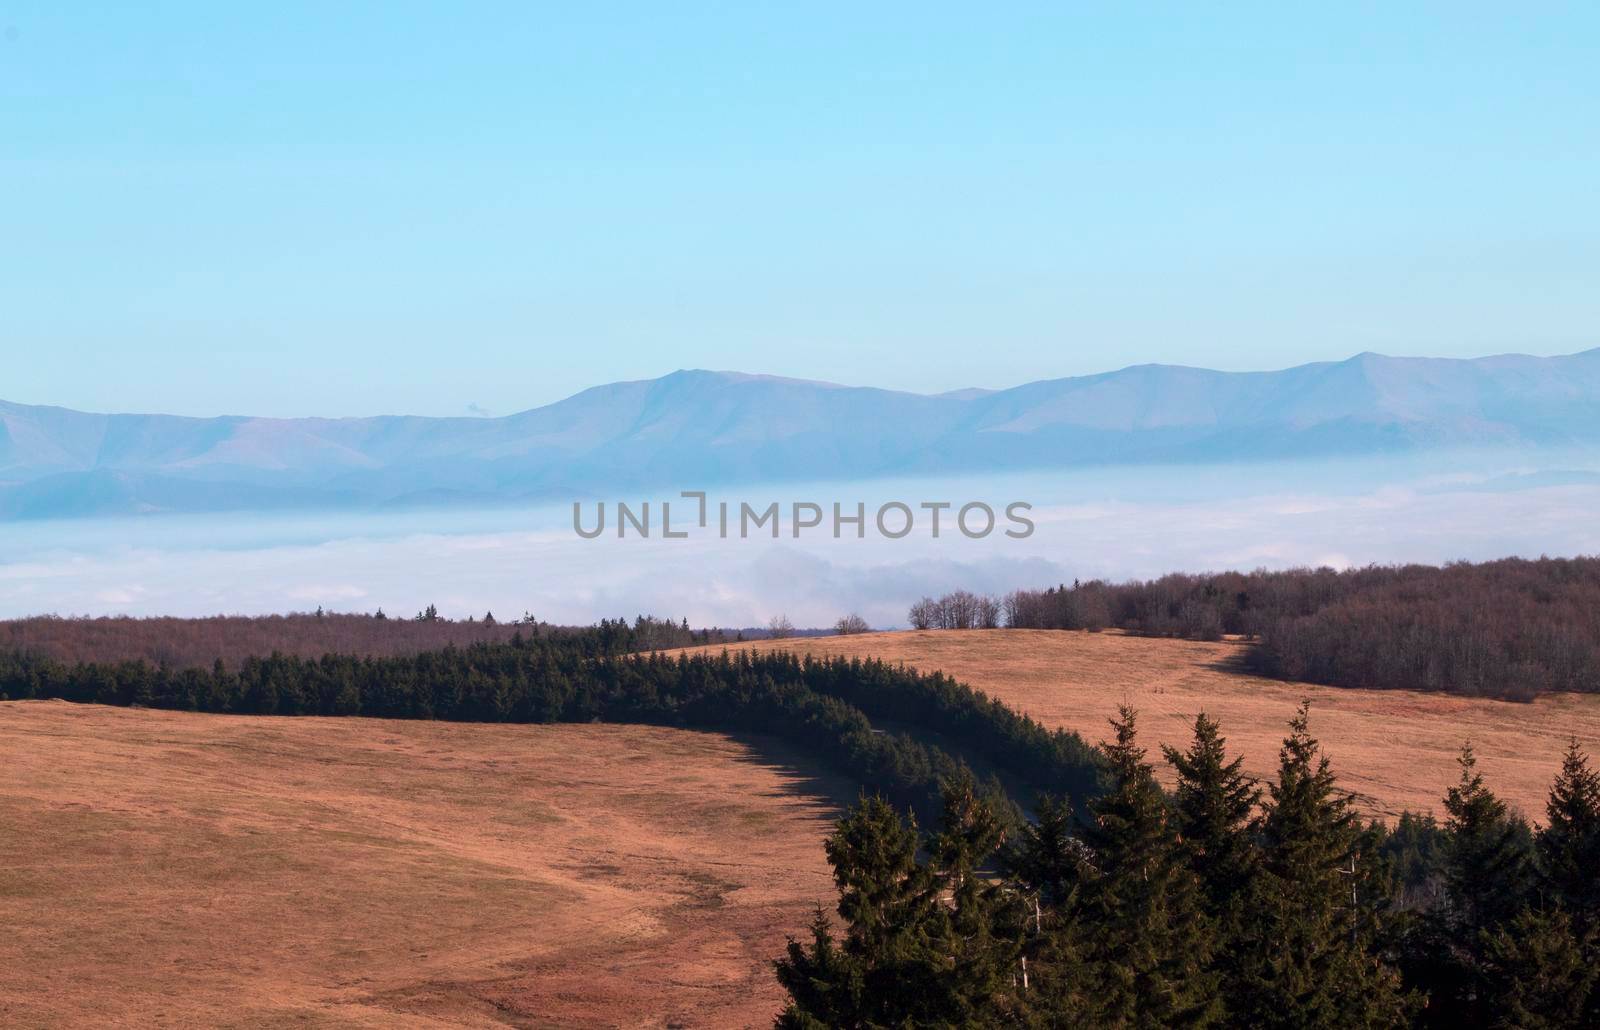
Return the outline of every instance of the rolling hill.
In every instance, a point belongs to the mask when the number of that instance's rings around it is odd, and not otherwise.
[[[727,372],[681,371],[658,379],[602,385],[557,403],[502,418],[193,418],[161,415],[101,414],[0,402],[0,519],[165,510],[192,511],[505,501],[688,483],[709,485],[1044,468],[1124,462],[1202,462],[1335,455],[1463,445],[1562,446],[1600,442],[1600,349],[1562,357],[1500,356],[1473,360],[1398,358],[1370,354],[1272,372],[1237,373],[1148,364],[1099,375],[1043,381],[998,391],[966,390],[934,396]]]
[[[1288,682],[1242,674],[1235,669],[1241,644],[1054,630],[955,630],[881,633],[722,645],[703,650],[780,648],[802,654],[874,658],[944,672],[1051,727],[1073,730],[1092,743],[1108,737],[1108,720],[1124,702],[1138,709],[1144,744],[1161,777],[1170,782],[1170,769],[1160,759],[1159,744],[1188,745],[1194,716],[1202,710],[1219,721],[1232,753],[1244,755],[1246,773],[1265,780],[1274,776],[1288,720],[1302,699],[1310,699],[1312,731],[1321,741],[1343,788],[1353,791],[1364,814],[1391,819],[1404,810],[1441,813],[1444,790],[1457,781],[1459,748],[1470,739],[1489,787],[1535,822],[1542,819],[1549,785],[1560,766],[1562,750],[1574,734],[1592,753],[1600,750],[1600,694],[1554,693],[1523,703],[1405,690],[1367,690]]]
[[[12,774],[0,800],[0,896],[6,900],[6,933],[0,936],[0,1023],[11,1026],[748,1026],[768,1024],[783,1002],[769,962],[835,892],[821,848],[843,787],[800,771],[785,752],[760,741],[646,726],[499,726],[343,718],[274,719],[119,709],[59,702],[0,702],[0,758]]]

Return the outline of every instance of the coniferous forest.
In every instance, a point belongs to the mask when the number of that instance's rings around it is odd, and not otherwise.
[[[48,699],[219,713],[282,715],[338,715],[515,723],[626,722],[765,734],[797,746],[839,771],[925,813],[937,812],[940,781],[971,768],[984,777],[986,794],[1001,804],[1007,789],[1024,797],[1037,790],[1062,790],[1083,797],[1097,789],[1100,757],[1075,734],[1047,729],[984,695],[939,674],[924,675],[875,661],[802,659],[786,653],[664,656],[651,651],[660,624],[656,620],[604,621],[588,629],[533,628],[506,641],[386,657],[329,654],[316,659],[277,654],[207,668],[154,666],[144,660],[73,664],[22,652],[0,653],[0,699]]]
[[[881,797],[865,796],[824,844],[839,891],[835,919],[819,909],[806,940],[792,941],[774,968],[790,1000],[776,1024],[784,1028],[940,1026],[1107,1027],[1589,1027],[1600,1025],[1600,779],[1576,744],[1570,746],[1537,833],[1499,801],[1477,771],[1470,747],[1460,754],[1460,781],[1444,797],[1444,823],[1408,816],[1394,829],[1360,822],[1321,754],[1304,706],[1288,727],[1275,780],[1260,786],[1243,777],[1216,724],[1200,715],[1189,748],[1164,752],[1178,785],[1166,795],[1137,736],[1135,712],[1122,709],[1102,750],[1108,771],[1104,791],[1078,810],[1064,799],[1041,795],[1028,822],[1010,823],[963,777],[944,783],[941,815],[929,833]]]

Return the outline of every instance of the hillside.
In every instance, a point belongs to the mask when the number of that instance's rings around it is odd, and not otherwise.
[[[839,785],[810,778],[769,745],[719,735],[635,726],[504,726],[354,719],[230,717],[41,702],[0,703],[0,759],[9,774],[0,794],[0,895],[6,897],[7,931],[0,938],[0,1022],[15,1026],[153,1025],[550,1026],[645,1025],[741,1026],[766,1024],[780,1004],[768,962],[833,891],[819,843],[827,831]]]
[[[1342,785],[1358,792],[1364,812],[1391,817],[1404,810],[1441,812],[1443,791],[1457,779],[1456,757],[1464,740],[1474,744],[1482,773],[1501,797],[1538,821],[1567,739],[1574,734],[1591,749],[1600,744],[1600,695],[1552,694],[1527,704],[1410,691],[1334,688],[1248,676],[1234,670],[1244,644],[1226,641],[1213,643],[1101,633],[1027,630],[888,632],[884,633],[729,645],[729,649],[781,647],[802,654],[871,657],[946,673],[1053,727],[1071,729],[1093,743],[1107,736],[1107,719],[1122,702],[1138,708],[1145,745],[1158,757],[1158,743],[1186,745],[1193,715],[1202,710],[1219,720],[1233,752],[1244,754],[1246,772],[1261,778],[1272,777],[1288,719],[1302,697],[1312,700],[1312,729],[1330,755]]]
[[[1599,349],[1562,357],[1501,356],[1474,360],[1398,358],[1369,354],[1271,372],[1236,373],[1147,364],[1098,375],[1042,381],[997,391],[965,390],[933,396],[727,372],[681,371],[658,379],[602,385],[559,402],[503,418],[196,418],[138,414],[101,414],[0,402],[0,519],[168,510],[196,511],[498,501],[696,482],[704,485],[1043,468],[1124,462],[1218,461],[1364,453],[1448,445],[1590,443],[1600,432],[1593,415],[1600,394]]]

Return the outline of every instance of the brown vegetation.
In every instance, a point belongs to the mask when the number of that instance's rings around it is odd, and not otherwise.
[[[1593,750],[1600,744],[1600,697],[1586,694],[1550,694],[1528,704],[1414,691],[1336,688],[1257,677],[1237,671],[1248,644],[1231,641],[1209,642],[1103,633],[1021,630],[937,631],[933,630],[731,645],[759,649],[777,646],[802,654],[880,658],[946,673],[1053,727],[1075,730],[1092,742],[1106,738],[1109,718],[1123,702],[1138,708],[1147,743],[1187,746],[1194,715],[1202,710],[1220,721],[1231,750],[1244,754],[1249,774],[1266,778],[1276,767],[1278,750],[1296,705],[1304,698],[1312,700],[1312,723],[1344,785],[1358,792],[1363,811],[1391,817],[1403,810],[1437,811],[1444,791],[1459,775],[1456,761],[1463,741],[1472,741],[1484,773],[1499,794],[1533,820],[1541,819],[1546,795],[1568,738],[1575,734]]]
[[[1255,671],[1281,678],[1349,687],[1428,690],[1525,700],[1550,691],[1600,691],[1600,557],[1510,559],[1474,564],[1376,566],[1338,571],[1328,568],[1165,576],[1152,581],[1115,584],[1095,581],[1041,591],[1018,591],[1004,599],[1005,625],[1025,629],[1096,629],[1109,626],[1149,634],[1218,641],[1228,634],[1248,634],[1262,643],[1248,655]],[[935,602],[925,599],[908,613],[914,628],[979,628],[982,623],[952,619],[960,592]]]
[[[108,663],[137,660],[176,668],[210,668],[217,659],[234,669],[245,659],[277,653],[315,659],[327,654],[381,657],[405,656],[481,642],[508,642],[515,634],[550,633],[553,627],[524,618],[516,622],[494,621],[490,612],[483,619],[451,620],[440,617],[431,606],[415,617],[397,618],[362,614],[304,613],[265,616],[163,617],[138,618],[123,616],[70,618],[42,616],[0,622],[0,652],[23,652],[67,663],[87,662]],[[735,631],[709,630],[690,632],[687,624],[642,617],[630,624],[631,633],[646,646],[668,647],[735,638]]]
[[[13,1026],[162,1025],[760,1025],[781,1003],[768,961],[833,891],[820,848],[840,785],[806,778],[765,742],[645,726],[502,726],[363,719],[233,717],[41,702],[1,703],[0,880],[7,930],[0,938],[0,1023]]]

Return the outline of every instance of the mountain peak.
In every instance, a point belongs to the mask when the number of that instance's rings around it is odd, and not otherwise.
[[[305,505],[396,503],[407,498],[453,496],[508,500],[679,483],[718,484],[981,472],[1123,462],[1216,462],[1473,444],[1592,445],[1600,443],[1599,348],[1563,358],[1512,356],[1471,360],[1397,358],[1370,353],[1273,372],[1235,373],[1171,365],[1139,365],[1098,375],[1036,382],[1005,390],[959,390],[933,396],[746,372],[682,369],[659,378],[599,386],[553,404],[503,418],[196,419],[157,415],[94,415],[62,409],[0,404],[0,516],[82,514],[90,503],[131,511]]]

